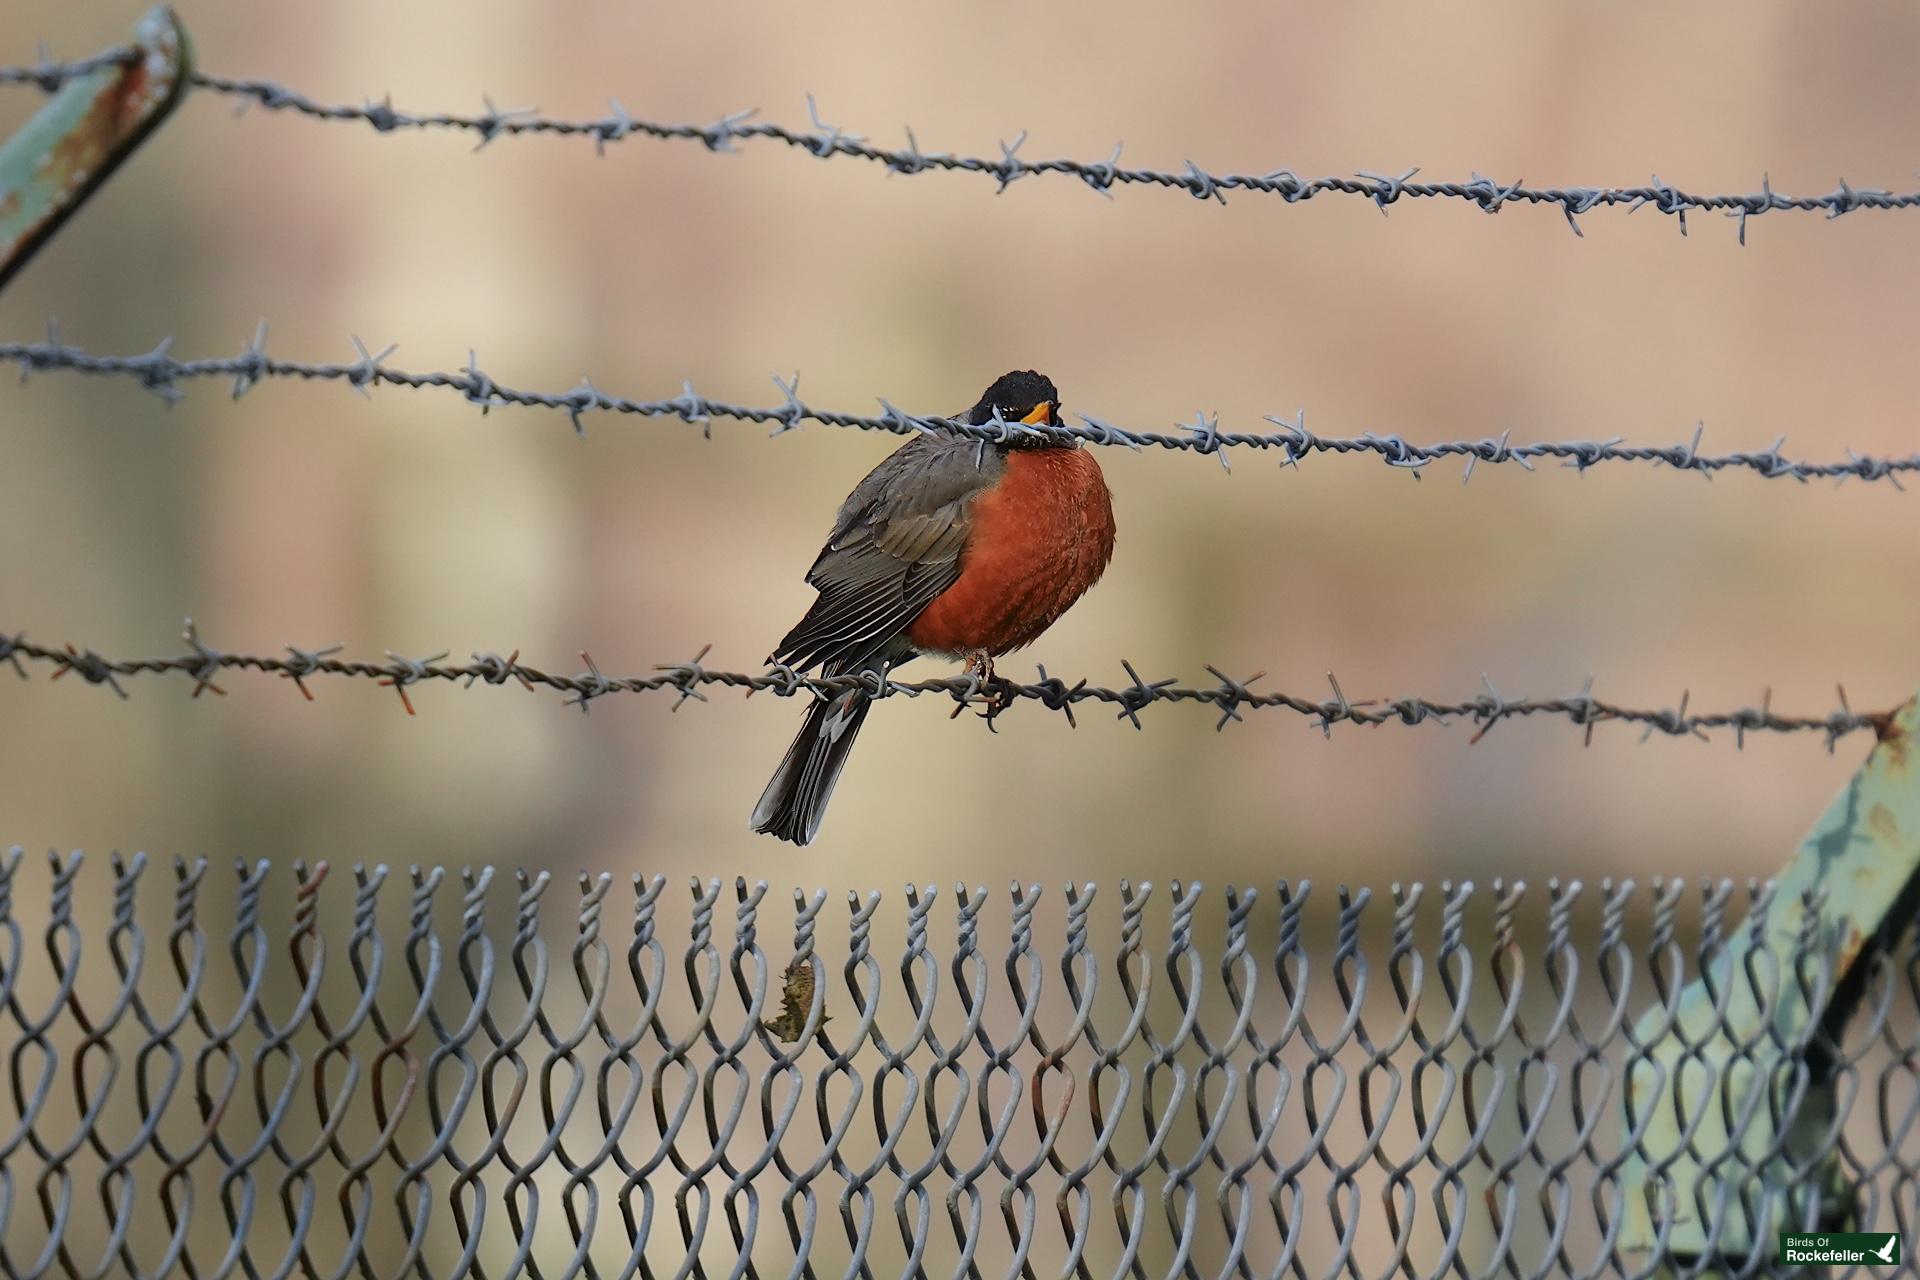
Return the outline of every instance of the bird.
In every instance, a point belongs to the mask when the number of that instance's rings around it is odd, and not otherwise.
[[[1115,530],[1111,496],[1098,463],[1078,440],[1037,432],[1010,432],[994,441],[951,431],[920,434],[885,458],[851,491],[806,579],[819,596],[766,661],[804,672],[818,666],[825,677],[879,678],[816,700],[752,813],[752,829],[803,846],[812,841],[874,696],[871,689],[895,667],[922,655],[963,661],[984,686],[993,680],[993,659],[1032,643],[1101,578],[1113,555]],[[1029,369],[1004,374],[958,420],[979,426],[993,422],[1059,426],[1061,399],[1052,380]],[[989,718],[1002,705],[989,699]]]

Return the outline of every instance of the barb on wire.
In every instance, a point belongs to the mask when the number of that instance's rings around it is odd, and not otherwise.
[[[610,393],[585,380],[564,393],[508,386],[481,369],[472,351],[460,372],[415,372],[387,363],[397,345],[372,350],[357,336],[350,338],[354,359],[341,362],[307,362],[268,356],[265,322],[236,356],[187,360],[173,355],[171,336],[140,355],[102,355],[62,342],[51,324],[45,342],[0,344],[0,363],[18,366],[23,380],[40,371],[130,379],[171,406],[183,398],[182,384],[207,380],[227,382],[236,400],[267,379],[342,383],[365,398],[378,385],[454,391],[486,412],[499,406],[541,408],[566,414],[576,433],[584,434],[583,415],[591,411],[671,419],[698,426],[709,439],[714,418],[772,426],[775,437],[809,422],[839,428],[894,433],[951,432],[998,444],[1041,436],[1060,442],[1162,449],[1217,456],[1225,466],[1227,448],[1277,451],[1289,467],[1320,454],[1372,456],[1419,479],[1424,468],[1441,459],[1464,458],[1463,480],[1470,480],[1477,465],[1512,465],[1532,472],[1535,460],[1552,460],[1580,472],[1605,463],[1646,463],[1707,476],[1736,470],[1771,479],[1884,481],[1901,490],[1901,474],[1920,471],[1920,454],[1897,456],[1862,454],[1849,448],[1843,460],[1794,459],[1784,455],[1784,435],[1764,450],[1710,454],[1699,451],[1704,428],[1697,428],[1688,442],[1668,446],[1630,445],[1622,438],[1512,443],[1508,431],[1497,437],[1415,444],[1397,434],[1326,437],[1307,429],[1303,410],[1291,418],[1267,417],[1275,432],[1221,430],[1217,415],[1201,415],[1171,431],[1131,429],[1080,413],[1080,425],[972,424],[936,415],[911,415],[881,399],[882,413],[860,414],[811,406],[797,395],[798,378],[772,377],[784,403],[755,406],[710,399],[683,382],[679,396],[644,401]]]
[[[708,668],[705,647],[689,661],[656,665],[649,676],[606,676],[585,652],[586,671],[571,675],[545,671],[520,661],[519,654],[474,653],[467,663],[447,663],[448,653],[413,659],[388,650],[385,663],[335,657],[339,647],[305,649],[288,645],[286,657],[223,651],[205,643],[190,619],[185,634],[190,652],[175,656],[115,659],[72,645],[43,645],[0,629],[0,661],[25,676],[24,661],[52,668],[52,679],[72,673],[128,697],[117,680],[156,673],[188,676],[196,694],[212,686],[212,677],[224,670],[258,671],[288,678],[311,701],[310,681],[321,676],[361,678],[395,689],[410,716],[416,711],[407,689],[438,681],[471,689],[477,681],[497,687],[512,678],[528,689],[543,687],[566,695],[565,702],[587,711],[591,702],[616,693],[674,692],[676,710],[690,698],[705,701],[705,688],[827,697],[858,687],[878,697],[946,695],[959,707],[986,700],[1003,710],[1015,701],[1032,701],[1073,721],[1076,705],[1105,704],[1138,729],[1142,709],[1158,704],[1195,703],[1219,713],[1216,730],[1243,719],[1242,710],[1283,709],[1307,718],[1330,737],[1334,724],[1409,725],[1462,719],[1477,727],[1475,743],[1500,721],[1532,716],[1562,718],[1591,732],[1596,722],[1615,721],[1641,728],[1644,740],[1656,733],[1707,739],[1707,730],[1731,728],[1740,746],[1749,732],[1812,732],[1824,735],[1829,751],[1842,736],[1868,729],[1883,737],[1892,728],[1893,711],[1854,712],[1842,690],[1839,708],[1821,716],[1788,716],[1772,711],[1770,693],[1761,706],[1718,712],[1689,712],[1687,693],[1674,708],[1637,709],[1595,699],[1591,681],[1573,696],[1538,699],[1505,697],[1483,678],[1484,692],[1462,700],[1442,701],[1421,697],[1350,700],[1330,672],[1331,699],[1313,699],[1282,692],[1253,691],[1263,672],[1237,680],[1208,665],[1217,685],[1187,686],[1173,679],[1143,680],[1130,662],[1121,662],[1129,683],[1111,688],[1049,676],[1041,667],[1037,683],[963,676],[912,681],[808,675],[779,664],[757,674]]]
[[[1043,175],[1068,176],[1106,197],[1117,186],[1147,186],[1182,191],[1200,201],[1225,202],[1228,191],[1274,195],[1291,204],[1326,194],[1362,198],[1384,213],[1403,198],[1460,200],[1494,215],[1510,202],[1559,208],[1575,235],[1583,234],[1577,218],[1600,207],[1651,208],[1675,218],[1686,235],[1688,213],[1717,212],[1736,220],[1742,245],[1749,217],[1780,211],[1818,212],[1832,219],[1860,209],[1905,209],[1920,205],[1920,193],[1858,188],[1842,179],[1833,191],[1818,196],[1777,193],[1765,177],[1758,192],[1705,194],[1682,190],[1653,175],[1648,183],[1630,186],[1528,186],[1522,180],[1504,184],[1475,172],[1465,181],[1418,181],[1418,167],[1394,175],[1370,172],[1304,178],[1289,169],[1244,173],[1212,173],[1187,159],[1177,171],[1120,166],[1120,146],[1106,160],[1026,159],[1019,154],[1028,134],[997,144],[998,156],[926,151],[908,128],[905,148],[889,148],[823,121],[809,96],[810,130],[755,119],[753,111],[728,113],[709,124],[657,122],[634,117],[616,100],[603,117],[571,120],[548,117],[527,109],[501,109],[483,95],[484,111],[415,113],[395,108],[388,97],[358,105],[321,102],[270,80],[194,73],[194,88],[236,99],[242,104],[329,122],[362,123],[382,134],[402,130],[443,130],[471,134],[478,150],[503,135],[533,134],[591,139],[597,151],[631,138],[700,142],[711,152],[732,152],[741,140],[770,140],[819,159],[854,158],[880,165],[892,175],[936,171],[974,173],[991,179],[1001,192],[1020,179]],[[81,61],[0,68],[0,83],[31,84],[50,91],[73,77],[128,56],[117,52]]]

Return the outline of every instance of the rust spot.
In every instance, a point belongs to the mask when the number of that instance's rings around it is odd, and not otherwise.
[[[1888,768],[1903,771],[1910,767],[1909,734],[1896,722],[1894,715],[1889,714],[1876,718],[1874,728],[1881,752]]]
[[[1897,819],[1891,810],[1881,803],[1874,803],[1867,816],[1867,825],[1874,835],[1887,842],[1894,843],[1898,842],[1900,835]]]
[[[1848,972],[1862,949],[1865,941],[1865,935],[1857,925],[1850,925],[1843,943],[1836,957],[1836,971],[1841,974]]]
[[[121,94],[109,91],[96,96],[82,121],[62,137],[48,153],[42,164],[61,184],[63,193],[74,189],[100,169],[111,152],[125,140],[127,125]],[[131,71],[122,75],[129,78],[138,72]]]

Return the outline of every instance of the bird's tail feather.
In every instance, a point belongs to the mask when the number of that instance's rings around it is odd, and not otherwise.
[[[752,815],[753,829],[802,846],[808,844],[818,831],[824,812],[856,737],[874,701],[867,693],[857,689],[814,701],[802,727],[770,781]]]

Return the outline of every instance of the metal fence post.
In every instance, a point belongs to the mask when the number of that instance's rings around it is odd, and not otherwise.
[[[1773,891],[1696,979],[1639,1018],[1623,1101],[1626,1135],[1635,1152],[1623,1165],[1622,1248],[1665,1255],[1681,1273],[1749,1269],[1755,1254],[1771,1259],[1779,1230],[1847,1230],[1854,1210],[1837,1158],[1832,1050],[1861,995],[1868,967],[1858,961],[1911,922],[1920,903],[1920,775],[1910,758],[1920,720],[1920,696],[1892,715],[1863,766],[1814,827],[1773,883]]]
[[[0,143],[0,287],[4,286],[114,170],[177,106],[188,84],[191,62],[190,41],[171,9],[163,4],[147,13],[135,27],[136,43],[121,57],[108,57],[95,69],[68,78],[52,99],[15,134]]]

